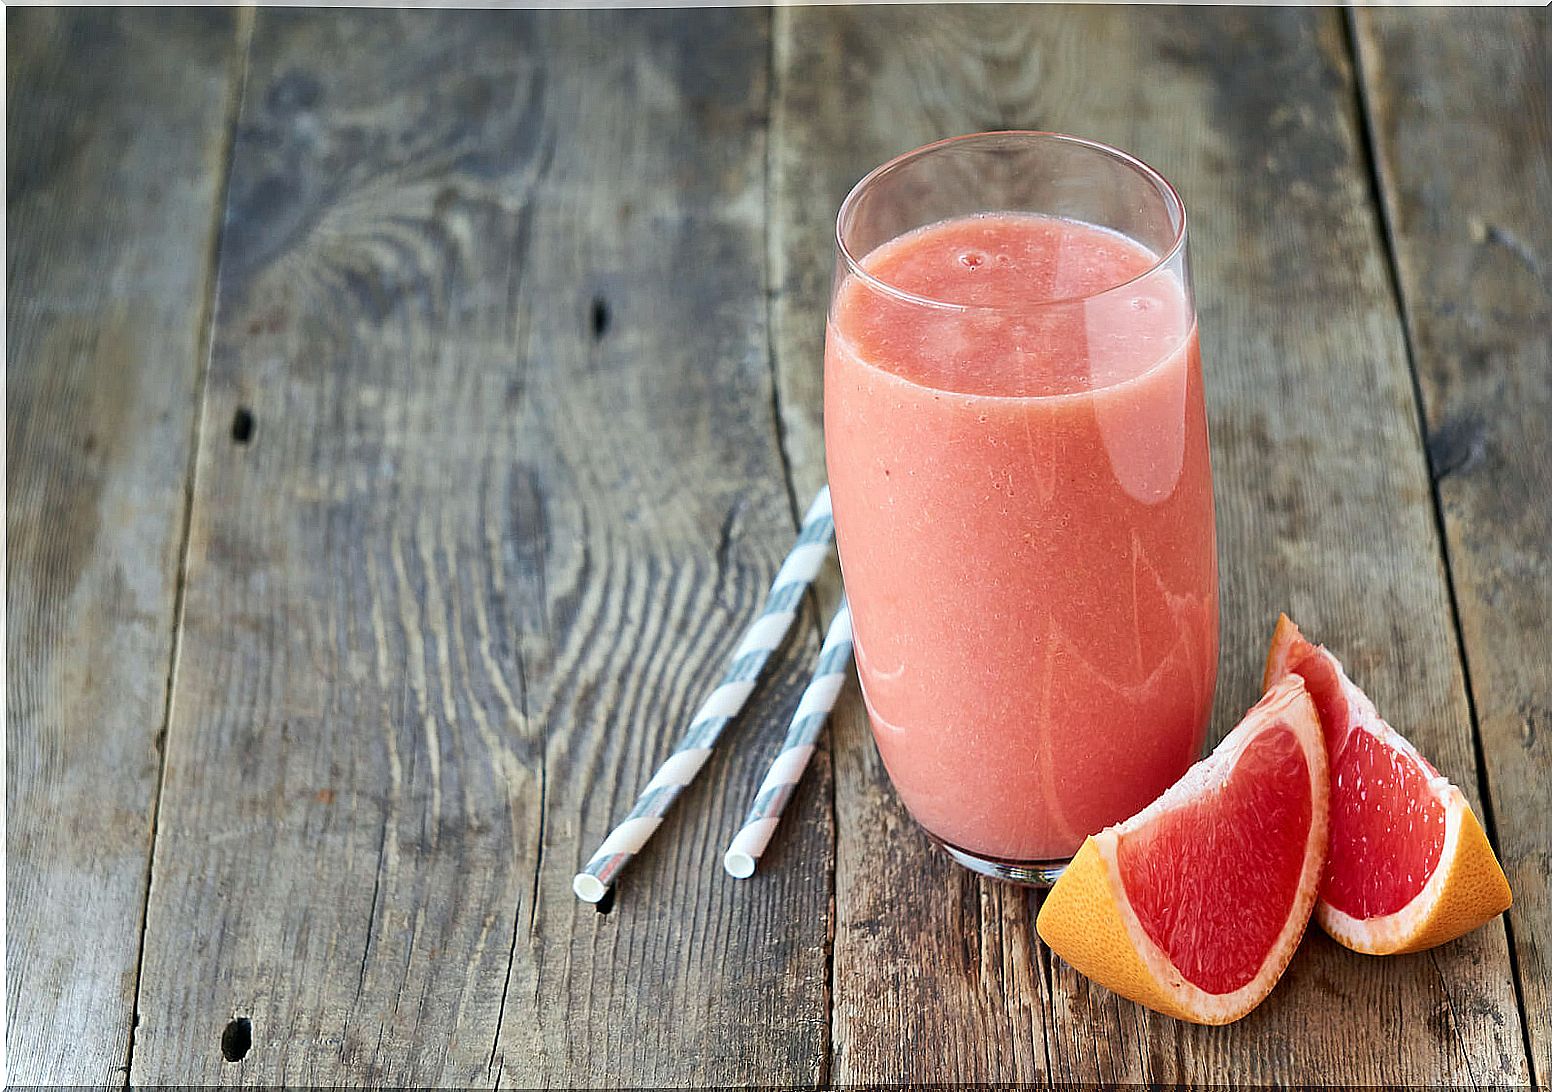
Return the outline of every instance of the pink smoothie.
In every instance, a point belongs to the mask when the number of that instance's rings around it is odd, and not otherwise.
[[[853,613],[859,674],[880,753],[906,806],[930,833],[973,854],[1019,861],[1063,860],[1090,834],[1141,809],[1183,773],[1201,750],[1215,683],[1217,652],[1217,583],[1211,479],[1194,316],[1180,280],[1165,270],[1125,285],[1154,267],[1158,257],[1136,243],[1092,225],[1036,215],[994,214],[932,224],[878,247],[860,263],[883,286],[956,306],[927,306],[851,274],[838,288],[829,322],[825,370],[825,438],[840,554]]]

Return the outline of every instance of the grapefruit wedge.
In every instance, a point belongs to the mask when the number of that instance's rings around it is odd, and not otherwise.
[[[1277,684],[1291,672],[1303,679],[1321,718],[1331,769],[1331,845],[1315,914],[1322,928],[1342,945],[1359,952],[1379,955],[1419,951],[1442,944],[1474,929],[1506,910],[1511,902],[1510,888],[1481,826],[1460,790],[1446,779],[1404,738],[1381,719],[1369,698],[1351,682],[1334,654],[1307,641],[1285,614],[1279,619],[1266,663],[1263,685]]]
[[[1088,838],[1047,896],[1037,919],[1037,932],[1052,950],[1085,975],[1117,993],[1172,1017],[1203,1024],[1225,1024],[1243,1017],[1265,998],[1282,974],[1308,924],[1327,848],[1328,770],[1318,717],[1301,679],[1294,674],[1275,685],[1208,757],[1194,765],[1178,782],[1136,816]]]

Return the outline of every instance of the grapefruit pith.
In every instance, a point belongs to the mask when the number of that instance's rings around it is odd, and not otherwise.
[[[1302,680],[1295,674],[1276,684],[1209,756],[1196,764],[1155,802],[1131,818],[1088,838],[1044,901],[1036,931],[1051,949],[1082,973],[1111,990],[1167,1015],[1202,1024],[1224,1024],[1241,1018],[1263,1000],[1281,976],[1309,921],[1327,848],[1328,772],[1319,720]]]
[[[1348,948],[1372,955],[1425,950],[1465,934],[1506,910],[1512,901],[1508,884],[1481,826],[1460,790],[1440,774],[1410,743],[1379,716],[1372,702],[1348,677],[1334,654],[1307,641],[1285,614],[1279,620],[1268,655],[1263,683],[1272,686],[1292,673],[1303,679],[1320,715],[1331,768],[1331,845],[1314,916],[1328,934]]]

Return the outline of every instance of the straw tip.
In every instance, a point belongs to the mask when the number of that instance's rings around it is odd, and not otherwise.
[[[572,887],[575,894],[582,901],[595,904],[601,901],[607,893],[609,887],[590,873],[584,872],[577,874],[573,880]]]
[[[738,850],[728,850],[724,857],[724,866],[729,875],[738,879],[750,878],[756,870],[756,859],[748,853]]]

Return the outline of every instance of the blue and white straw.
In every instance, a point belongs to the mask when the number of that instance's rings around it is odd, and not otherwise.
[[[752,876],[784,810],[801,779],[816,746],[817,740],[844,684],[854,654],[850,610],[844,597],[830,624],[814,672],[794,714],[782,748],[761,785],[743,825],[723,857],[727,873],[739,879]]]
[[[642,791],[627,818],[613,829],[582,871],[573,878],[573,890],[579,899],[592,903],[601,902],[618,875],[662,823],[663,817],[683,788],[691,782],[703,766],[723,729],[741,710],[775,649],[782,643],[799,609],[804,593],[813,582],[829,552],[833,529],[829,488],[820,490],[806,513],[796,541],[775,578],[762,611],[735,650],[722,681],[702,705],[676,747]]]

